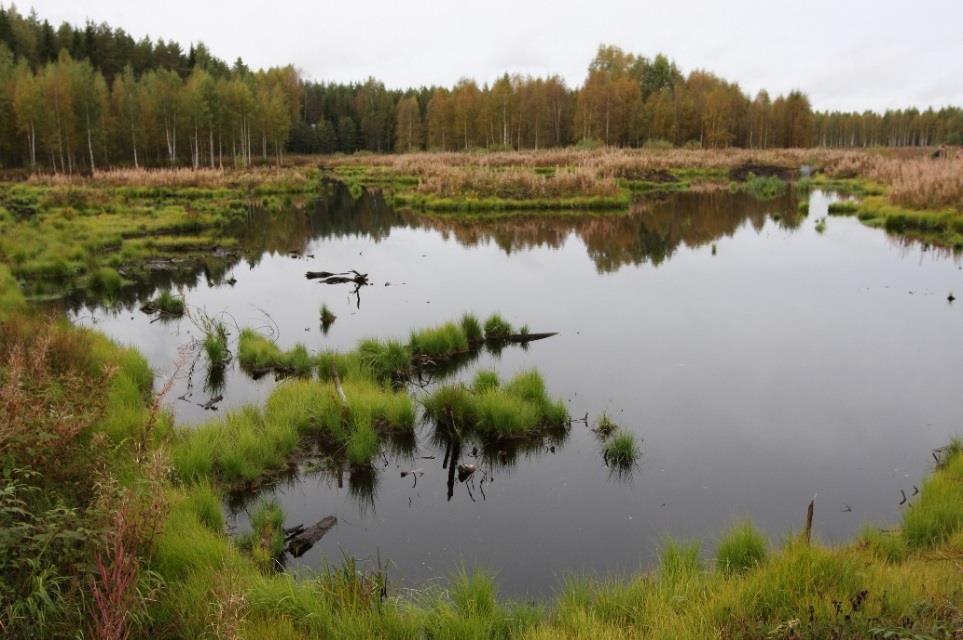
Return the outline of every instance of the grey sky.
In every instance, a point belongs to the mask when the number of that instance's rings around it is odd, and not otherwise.
[[[315,0],[206,2],[197,0],[28,0],[17,3],[22,11],[32,6],[51,22],[106,21],[139,37],[148,35],[182,42],[203,41],[220,57],[231,61],[239,55],[253,67],[292,63],[315,80],[352,81],[374,76],[392,87],[452,84],[465,75],[486,82],[506,71],[541,75],[558,72],[572,86],[580,84],[597,45],[604,42],[649,56],[663,50],[687,72],[700,67],[737,82],[751,94],[764,87],[775,95],[798,87],[808,92],[816,109],[854,109],[963,104],[963,0],[917,0],[913,2],[842,0],[697,2],[692,0],[595,0],[591,2],[499,0],[472,2],[412,0]]]

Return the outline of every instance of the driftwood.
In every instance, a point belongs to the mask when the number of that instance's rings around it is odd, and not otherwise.
[[[547,332],[543,333],[538,333],[516,334],[509,335],[504,338],[505,341],[515,343],[525,343],[544,339],[552,337],[558,334],[557,332]]]
[[[337,522],[337,518],[333,516],[327,516],[310,527],[305,527],[302,525],[284,531],[287,535],[286,540],[287,545],[286,550],[294,557],[300,557],[317,543]]]

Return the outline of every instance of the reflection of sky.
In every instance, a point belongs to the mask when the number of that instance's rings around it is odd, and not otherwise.
[[[313,261],[266,255],[254,269],[235,267],[236,286],[187,290],[187,301],[212,313],[227,311],[242,326],[265,324],[265,309],[279,328],[281,346],[346,349],[367,336],[406,338],[410,329],[438,324],[471,310],[482,316],[494,311],[535,331],[560,331],[560,335],[522,349],[509,347],[497,361],[485,354],[475,367],[494,366],[507,376],[523,368],[538,367],[551,394],[567,400],[574,415],[608,413],[642,440],[643,461],[630,483],[613,482],[604,466],[595,436],[576,423],[567,442],[508,469],[495,469],[484,498],[460,485],[448,503],[442,455],[423,432],[417,460],[391,460],[379,477],[374,504],[363,509],[346,491],[315,475],[280,491],[290,525],[336,514],[341,522],[297,566],[338,559],[339,548],[364,558],[394,561],[394,575],[413,585],[475,563],[498,572],[501,586],[514,595],[546,593],[569,571],[627,571],[652,564],[659,540],[666,535],[704,539],[706,550],[735,517],[751,517],[776,539],[802,525],[807,502],[817,493],[815,532],[831,540],[851,536],[867,521],[889,522],[899,517],[900,488],[909,493],[929,467],[930,451],[958,432],[963,401],[956,384],[963,347],[963,307],[947,305],[946,293],[963,291],[963,273],[955,261],[915,247],[902,248],[884,234],[849,218],[829,218],[823,236],[813,230],[826,202],[814,196],[813,213],[793,232],[774,222],[737,224],[718,239],[716,257],[708,244],[682,242],[658,268],[644,262],[601,274],[579,235],[568,234],[559,246],[517,247],[508,255],[493,241],[466,247],[430,228],[396,227],[378,244],[362,235],[312,241]],[[192,329],[189,323],[151,324],[137,311],[113,316],[95,313],[99,329],[138,345],[154,365],[165,371]],[[363,289],[359,311],[345,286],[326,286],[303,279],[306,268],[368,272],[376,285]],[[254,383],[231,371],[222,409],[264,399],[273,382]],[[323,301],[339,316],[326,338],[318,328],[318,309]],[[178,415],[189,422],[206,417],[200,408],[173,400]],[[399,471],[414,467],[426,470],[415,488]],[[182,382],[170,397],[184,393]]]

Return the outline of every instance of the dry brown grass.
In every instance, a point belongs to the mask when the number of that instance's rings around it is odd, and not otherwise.
[[[56,174],[33,174],[27,183],[45,186],[64,186],[93,185],[110,187],[173,188],[237,188],[248,189],[282,184],[286,186],[301,184],[306,186],[311,180],[311,170],[296,168],[198,169],[194,170],[186,168],[168,169],[132,169],[128,168],[97,171],[91,176]]]
[[[578,193],[584,195],[610,195],[617,187],[616,178],[647,179],[660,171],[715,170],[720,174],[746,163],[753,163],[791,167],[810,165],[835,178],[865,178],[886,186],[895,204],[918,209],[954,208],[963,211],[963,156],[951,149],[952,160],[930,158],[933,149],[791,149],[663,150],[603,148],[595,150],[558,149],[554,150],[487,153],[419,153],[395,155],[367,155],[339,157],[332,164],[364,167],[418,177],[418,192],[443,197],[530,193],[532,197],[557,197]],[[556,168],[555,177],[546,179],[535,170]]]
[[[904,153],[879,154],[859,153],[845,156],[835,161],[827,169],[827,173],[838,178],[864,177],[889,187],[889,196],[893,203],[915,209],[939,209],[951,207],[963,212],[963,156],[950,150],[951,159],[933,159],[927,151],[911,155]]]
[[[422,177],[416,190],[421,193],[451,198],[468,196],[510,198],[561,198],[581,196],[616,196],[619,192],[619,186],[614,178],[600,176],[588,166],[561,170],[550,176],[544,176],[523,168],[509,167],[497,170],[488,170],[471,166],[455,167],[442,165],[434,167],[434,171]]]

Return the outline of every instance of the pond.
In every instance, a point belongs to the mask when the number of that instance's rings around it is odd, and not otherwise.
[[[963,346],[963,309],[947,301],[949,291],[963,292],[963,271],[954,256],[919,244],[901,242],[850,218],[829,218],[822,234],[815,227],[833,196],[812,193],[809,216],[798,215],[795,196],[764,202],[726,193],[679,194],[620,215],[547,215],[463,220],[395,212],[375,193],[355,200],[339,187],[310,207],[272,218],[255,214],[241,230],[239,254],[215,256],[196,268],[157,271],[157,284],[181,289],[195,317],[201,310],[236,327],[254,327],[274,336],[280,346],[348,350],[364,337],[397,337],[474,312],[482,317],[497,311],[513,323],[558,336],[485,354],[454,375],[468,379],[478,368],[494,368],[506,377],[530,367],[542,372],[550,395],[563,399],[574,417],[589,417],[564,436],[517,451],[483,451],[468,443],[455,451],[422,426],[412,447],[383,452],[376,475],[363,481],[311,464],[261,493],[279,499],[289,525],[336,516],[339,523],[303,557],[287,559],[289,570],[308,573],[347,554],[388,570],[391,582],[415,588],[477,566],[493,572],[503,593],[518,598],[545,598],[573,574],[622,575],[653,566],[664,538],[699,540],[707,558],[731,523],[750,518],[776,543],[804,524],[806,505],[816,496],[814,534],[825,541],[845,541],[870,522],[884,525],[898,521],[902,502],[931,468],[931,451],[959,433],[963,404],[958,375]],[[262,403],[277,382],[269,375],[256,380],[232,367],[221,385],[210,389],[194,341],[200,333],[190,318],[157,323],[137,309],[153,292],[144,287],[111,307],[72,301],[71,318],[139,348],[161,375],[176,374],[166,401],[183,429],[247,403]],[[613,473],[604,463],[599,439],[588,427],[603,411],[636,437],[644,453],[630,474]],[[304,278],[307,270],[349,271],[367,273],[374,286],[327,285]],[[466,483],[450,477],[448,458],[480,467]],[[235,530],[244,531],[246,496],[229,504]],[[318,324],[322,302],[338,316],[326,333]]]

